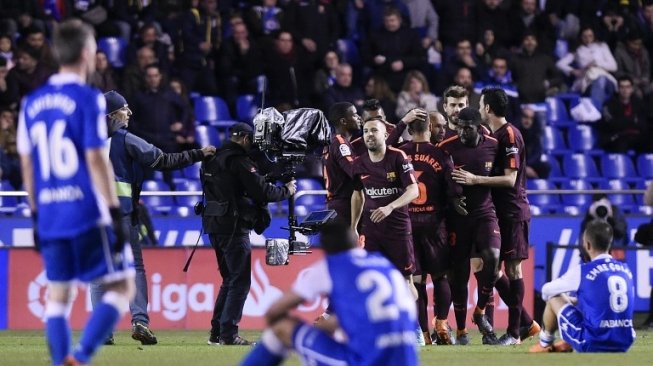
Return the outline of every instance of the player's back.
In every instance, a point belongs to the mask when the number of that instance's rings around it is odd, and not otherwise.
[[[634,340],[634,331],[632,325],[634,306],[634,290],[632,274],[627,264],[618,261],[606,255],[605,257],[596,258],[592,261],[581,266],[581,282],[578,292],[578,307],[583,313],[586,332],[584,336],[586,351],[602,352],[611,351],[626,351]]]
[[[529,204],[526,193],[526,152],[524,140],[519,130],[512,124],[506,123],[492,134],[498,140],[498,152],[494,167],[493,175],[498,176],[504,175],[504,169],[513,169],[517,170],[516,184],[512,187],[497,187],[493,188],[492,193],[498,217],[522,221],[530,218],[530,213]]]
[[[109,224],[108,211],[103,201],[96,196],[87,167],[85,150],[105,147],[106,141],[105,100],[100,92],[82,84],[79,78],[71,74],[56,74],[46,84],[28,96],[24,101],[21,111],[19,123],[19,149],[22,154],[31,154],[34,171],[35,197],[38,213],[43,220],[39,220],[39,234],[43,239],[72,237],[102,223]]]
[[[351,143],[342,135],[337,134],[332,137],[330,145],[328,147],[328,151],[323,158],[323,173],[327,194],[328,201],[337,200],[350,200],[353,192],[352,168],[351,165],[356,155],[353,151]]]
[[[415,347],[416,343],[415,329],[417,328],[415,304],[409,292],[404,278],[387,259],[376,253],[369,253],[361,249],[355,249],[343,253],[327,256],[327,263],[333,285],[330,300],[341,325],[348,337],[348,342],[358,359],[351,360],[351,364],[362,365],[416,365],[418,361]]]

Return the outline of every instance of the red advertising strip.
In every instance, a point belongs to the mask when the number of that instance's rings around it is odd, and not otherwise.
[[[208,248],[198,248],[188,273],[184,273],[182,269],[191,249],[183,248],[148,249],[143,250],[149,286],[149,308],[150,322],[153,329],[209,329],[215,299],[221,285],[221,281],[214,252]],[[40,257],[31,250],[14,249],[9,252],[8,329],[42,329],[46,290],[46,280]],[[289,289],[296,278],[310,272],[310,265],[323,256],[319,250],[305,256],[291,256],[289,266],[269,266],[265,264],[265,249],[254,249],[252,255],[252,286],[244,308],[241,325],[242,329],[261,329],[264,325],[263,315],[268,308],[281,294]],[[90,295],[86,288],[81,286],[71,314],[71,322],[74,329],[82,329],[91,310]],[[301,305],[296,314],[307,320],[313,319],[323,312],[326,302],[322,299]],[[507,324],[507,307],[496,297],[495,327],[504,329]],[[523,263],[523,272],[527,289],[533,289],[533,261],[529,259]],[[468,309],[473,309],[476,296],[476,283],[471,275]],[[533,309],[533,291],[526,291],[525,302],[526,309]],[[125,316],[120,324],[120,329],[129,329],[131,317]],[[450,323],[453,324],[453,310],[450,314]],[[429,282],[429,298],[433,295]],[[432,305],[429,312],[432,317]]]

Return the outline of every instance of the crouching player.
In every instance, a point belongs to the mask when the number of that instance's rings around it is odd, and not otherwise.
[[[241,363],[245,366],[280,365],[290,349],[294,349],[306,365],[418,365],[418,359],[416,351],[414,330],[417,326],[415,304],[403,276],[382,254],[358,249],[357,238],[353,231],[340,221],[326,225],[322,230],[320,241],[326,257],[317,263],[293,285],[292,290],[271,306],[266,315],[268,327],[263,333],[261,341]],[[320,295],[329,296],[335,315],[329,318],[330,329],[320,329],[290,317],[289,312],[303,302],[314,299]],[[339,326],[347,339],[344,343],[336,341],[331,334]],[[364,304],[364,306],[352,306],[352,304]]]
[[[626,352],[635,340],[635,332],[633,328],[634,295],[633,276],[627,264],[615,260],[608,254],[613,238],[612,228],[607,222],[596,220],[588,224],[582,238],[582,247],[589,255],[590,261],[570,269],[567,273],[555,280],[545,284],[542,289],[542,294],[547,303],[543,316],[544,328],[540,333],[540,342],[530,348],[529,352],[559,352],[575,350],[579,352]],[[554,332],[559,329],[562,341],[554,343]],[[572,299],[565,294],[569,292],[577,292],[577,299]]]

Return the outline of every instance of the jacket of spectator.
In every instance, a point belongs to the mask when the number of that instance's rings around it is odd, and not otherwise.
[[[477,34],[477,13],[476,0],[443,0],[439,1],[435,1],[435,9],[440,18],[439,29],[439,37],[444,46],[454,47],[458,40],[467,39],[475,42]]]
[[[537,42],[534,36],[529,36],[524,41],[524,46],[522,52],[516,55],[513,59],[511,67],[514,80],[517,86],[521,103],[539,103],[544,101],[546,96],[547,87],[557,85],[562,83],[559,73],[556,68],[553,59],[547,54],[538,51]]]

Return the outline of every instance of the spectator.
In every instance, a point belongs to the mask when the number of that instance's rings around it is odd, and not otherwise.
[[[195,141],[195,125],[193,107],[190,100],[188,91],[182,80],[174,76],[170,81],[169,86],[172,91],[179,96],[184,110],[182,123],[183,127],[175,133],[175,138],[177,142],[179,151],[182,151],[199,148]]]
[[[473,90],[477,93],[481,93],[484,88],[495,87],[503,89],[507,95],[509,100],[509,106],[506,111],[506,119],[510,121],[515,121],[519,119],[520,113],[520,107],[518,90],[512,79],[512,74],[508,66],[508,61],[506,56],[500,55],[493,59],[491,68],[487,73],[485,79],[476,83]]]
[[[651,90],[651,80],[650,82],[651,67],[650,56],[647,50],[643,46],[643,42],[641,36],[638,31],[632,31],[627,35],[625,43],[619,43],[614,54],[618,69],[616,75],[619,76],[625,75],[630,77],[633,81],[636,95],[641,98],[645,95],[649,94]]]
[[[22,35],[19,42],[19,46],[29,46],[37,52],[39,63],[54,72],[58,69],[58,65],[55,60],[49,45],[46,41],[45,34],[43,30],[35,26],[30,26],[22,31]]]
[[[17,101],[13,98],[9,90],[7,80],[7,76],[9,71],[7,67],[7,62],[4,58],[0,58],[0,108],[7,108],[12,110],[16,110],[17,105]]]
[[[96,68],[94,73],[90,75],[89,84],[99,89],[104,93],[112,90],[116,90],[118,84],[117,77],[113,69],[109,63],[106,55],[103,51],[99,50],[96,53]]]
[[[444,60],[442,77],[443,79],[438,88],[443,90],[451,84],[456,73],[462,67],[468,68],[472,73],[472,79],[479,80],[483,72],[483,68],[472,51],[472,42],[468,39],[463,39],[457,42],[454,56]]]
[[[445,49],[455,47],[461,40],[465,40],[475,41],[477,35],[476,31],[477,23],[477,0],[441,0],[434,2],[436,12],[439,16],[440,20],[439,25],[439,38]]]
[[[353,104],[358,108],[362,107],[365,97],[362,88],[352,84],[353,74],[351,66],[349,64],[343,63],[336,68],[336,83],[326,91],[324,102],[324,110],[327,111],[331,108],[331,106],[337,102],[349,102]]]
[[[601,110],[604,102],[610,98],[616,87],[616,80],[610,73],[617,71],[617,64],[607,44],[596,39],[592,28],[586,27],[581,30],[580,39],[581,43],[574,53],[570,53],[559,60],[556,65],[565,75],[574,77],[572,90],[589,96],[597,110]]]
[[[303,47],[296,47],[293,41],[293,37],[288,31],[282,31],[276,34],[275,46],[274,50],[266,54],[267,58],[264,65],[264,72],[268,79],[268,88],[270,103],[280,111],[282,111],[302,106],[307,104],[311,86],[312,76],[312,67],[314,59],[314,55],[305,51]]]
[[[438,51],[442,51],[442,46],[438,39],[438,32],[439,18],[430,0],[402,0],[408,9],[411,28],[417,31],[421,39],[422,47],[426,50],[433,45]]]
[[[630,149],[634,149],[637,151],[649,151],[651,147],[651,142],[650,135],[647,134],[647,123],[645,106],[640,98],[634,95],[634,88],[632,79],[627,76],[621,76],[618,81],[618,90],[616,94],[605,103],[603,110],[603,120],[598,127],[600,145],[609,152],[625,152]]]
[[[628,14],[614,2],[607,2],[603,7],[602,12],[596,14],[602,14],[598,29],[598,36],[606,42],[611,50],[614,51],[619,43],[625,41],[627,34],[636,29],[636,25]]]
[[[480,93],[477,93],[474,89],[474,81],[472,71],[467,67],[463,67],[465,66],[459,68],[455,74],[452,84],[461,86],[467,90],[468,96],[469,107],[476,109],[478,109],[480,105]]]
[[[45,21],[47,5],[41,5],[40,0],[2,0],[2,12],[0,16],[0,33],[14,35],[24,28],[34,25],[45,31],[46,27]]]
[[[49,68],[39,62],[39,51],[28,46],[24,46],[18,50],[16,55],[17,59],[16,67],[12,68],[7,75],[7,81],[8,95],[10,103],[18,103],[23,97],[43,84],[48,79],[52,72]]]
[[[644,45],[648,51],[649,56],[653,55],[653,2],[647,0],[642,6],[641,10],[636,18],[638,22],[638,28],[643,40]]]
[[[394,122],[398,120],[397,116],[395,114],[397,100],[395,95],[390,88],[383,76],[379,75],[371,75],[368,79],[364,89],[366,100],[372,99],[377,100],[381,108],[384,112],[384,120],[390,121]]]
[[[512,35],[511,46],[519,47],[527,34],[531,34],[535,36],[545,54],[549,55],[553,54],[554,47],[556,40],[556,33],[547,18],[547,15],[539,10],[537,0],[521,0],[519,6],[515,7],[510,17],[510,27]]]
[[[324,55],[322,67],[318,69],[315,75],[314,80],[313,93],[319,98],[331,87],[336,83],[336,70],[340,63],[340,59],[338,55],[335,51],[331,50]]]
[[[196,91],[204,95],[216,95],[217,89],[214,74],[214,66],[212,62],[215,52],[220,51],[222,39],[220,26],[222,21],[217,9],[217,0],[199,0],[199,8],[192,8],[183,15],[181,21],[181,47],[178,51],[178,67],[182,79],[191,91]]]
[[[354,0],[352,6],[348,7],[348,11],[353,11],[353,16],[349,16],[348,22],[350,30],[355,29],[360,33],[359,42],[362,44],[375,34],[384,28],[384,14],[389,9],[396,9],[401,19],[410,23],[410,14],[408,9],[402,0],[364,0],[358,1]],[[352,22],[355,22],[356,16],[358,16],[358,28],[354,28]]]
[[[286,28],[309,54],[314,54],[314,60],[321,59],[329,48],[335,47],[338,38],[340,34],[339,22],[335,8],[330,1],[307,1],[291,1],[286,8]]]
[[[418,71],[410,71],[407,75],[402,90],[398,96],[397,101],[396,116],[403,116],[413,109],[418,108],[422,109],[428,112],[437,110],[437,98],[434,94],[430,93],[428,83],[426,79],[422,73]]]
[[[137,61],[137,52],[143,47],[149,47],[154,53],[155,57],[163,72],[167,74],[170,72],[170,61],[168,49],[168,46],[159,40],[159,32],[154,23],[146,23],[139,29],[137,38],[127,46],[126,53],[128,64],[135,64]]]
[[[541,137],[541,132],[543,127],[537,116],[533,110],[529,108],[523,108],[521,114],[521,120],[518,127],[524,140],[524,145],[526,149],[526,177],[529,179],[548,179],[551,169],[550,164],[542,159],[543,150]]]
[[[14,67],[14,50],[12,38],[6,34],[0,34],[0,58],[6,59],[6,63],[7,71]]]
[[[156,63],[156,57],[154,51],[149,47],[144,46],[138,50],[137,55],[136,64],[130,65],[126,67],[123,75],[122,88],[123,93],[126,99],[132,99],[135,94],[143,89],[145,84],[144,81],[144,74],[147,66]]]
[[[277,6],[278,0],[260,0],[261,5],[255,5],[251,7],[245,18],[248,28],[251,32],[252,35],[257,41],[262,42],[266,45],[270,45],[273,41],[273,34],[281,30],[285,17],[285,13],[282,8]]]
[[[263,53],[257,42],[249,37],[249,33],[247,27],[244,22],[240,22],[233,25],[233,31],[231,36],[226,39],[221,50],[217,69],[218,77],[224,87],[223,93],[230,105],[235,105],[236,101],[238,95],[247,94],[255,94],[257,91],[257,77],[263,73],[261,61]]]
[[[552,57],[545,53],[540,51],[537,38],[531,33],[527,33],[523,39],[521,52],[514,56],[511,67],[513,79],[517,87],[520,103],[539,103],[544,102],[546,96],[555,93],[562,84],[562,80],[553,60]]]
[[[426,61],[426,53],[420,44],[417,34],[412,30],[401,26],[402,22],[401,15],[398,10],[390,8],[384,13],[384,28],[380,31],[371,35],[370,41],[365,43],[363,54],[364,54],[366,64],[371,67],[373,71],[383,74],[388,82],[393,91],[399,91],[408,71],[422,67]]]
[[[22,190],[22,181],[19,157],[16,145],[16,122],[15,113],[8,109],[0,109],[0,179],[4,180],[8,180],[15,190]]]
[[[484,33],[487,30],[492,30],[496,39],[495,41],[498,47],[509,47],[512,39],[511,34],[508,9],[504,6],[502,6],[502,0],[482,0],[478,6],[477,15],[477,29]],[[479,40],[485,36],[481,33],[479,33],[476,39]]]
[[[480,38],[479,42],[477,42],[475,49],[477,57],[483,64],[484,69],[490,67],[493,59],[502,54],[507,53],[506,47],[498,43],[495,34],[494,30],[488,28],[483,31]]]

